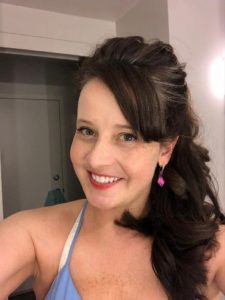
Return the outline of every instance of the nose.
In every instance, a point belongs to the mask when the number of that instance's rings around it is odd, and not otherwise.
[[[113,146],[111,145],[109,141],[101,140],[99,140],[95,142],[89,150],[86,157],[88,163],[90,167],[94,169],[98,169],[102,167],[112,165],[115,160],[115,154],[113,150]]]

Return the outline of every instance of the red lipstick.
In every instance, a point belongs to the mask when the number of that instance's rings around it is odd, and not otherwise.
[[[113,186],[119,182],[120,180],[119,178],[118,180],[111,183],[110,182],[108,183],[99,183],[95,181],[92,177],[91,173],[90,172],[89,177],[90,181],[92,185],[93,186],[97,189],[102,190],[107,189]]]

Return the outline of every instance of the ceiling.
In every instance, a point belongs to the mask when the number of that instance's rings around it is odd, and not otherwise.
[[[13,4],[11,5],[23,6],[31,8],[44,10],[61,13],[92,18],[111,21],[115,21],[119,19],[140,2],[143,0],[0,0],[0,3]]]

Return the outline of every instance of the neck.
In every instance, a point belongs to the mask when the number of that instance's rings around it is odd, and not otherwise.
[[[95,207],[88,203],[86,211],[83,225],[83,229],[87,232],[97,234],[100,239],[101,235],[103,237],[115,235],[119,235],[136,234],[135,231],[119,226],[115,224],[115,220],[120,220],[124,212],[124,211],[128,210],[130,213],[136,217],[140,216],[145,206],[139,207],[118,207],[111,209],[100,209]]]

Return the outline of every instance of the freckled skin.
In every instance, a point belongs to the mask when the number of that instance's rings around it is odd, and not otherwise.
[[[173,149],[171,145],[161,145],[157,142],[145,143],[139,137],[135,140],[125,138],[124,134],[133,134],[132,130],[120,109],[113,94],[105,84],[94,78],[85,85],[80,95],[78,108],[77,123],[78,131],[75,135],[71,149],[71,159],[75,170],[89,202],[86,217],[92,225],[105,216],[113,221],[113,216],[120,216],[124,209],[128,209],[134,214],[140,214],[150,191],[152,178],[157,164],[164,166],[169,162]],[[106,230],[98,231],[98,244],[85,244],[88,239],[83,237],[86,225],[85,221],[72,263],[72,275],[84,296],[88,297],[94,293],[97,300],[104,294],[107,299],[113,299],[127,295],[132,291],[133,295],[142,295],[142,299],[156,298],[162,300],[167,298],[149,263],[150,246],[147,251],[138,249],[133,244],[133,251],[126,254],[127,261],[120,251],[116,251],[113,256],[113,249],[125,249],[116,238],[115,243],[111,241],[114,231]],[[99,190],[90,183],[90,173],[100,175],[117,177],[121,179],[110,188]],[[209,286],[206,292],[209,300],[219,300],[219,291],[213,281],[215,268],[210,265]],[[88,259],[86,255],[87,265],[79,263],[83,257],[84,249],[94,246],[90,253],[94,253],[97,246],[102,256]],[[134,278],[128,276],[131,270],[137,270],[139,266],[141,270]],[[103,244],[109,245],[109,249],[106,247],[101,250],[101,233],[105,240]],[[140,246],[145,243],[144,239],[138,242]],[[122,265],[125,271],[118,272]],[[128,299],[137,299],[130,294]],[[135,255],[137,259],[136,264],[133,259]],[[96,213],[96,210],[103,212],[103,214]],[[99,227],[106,228],[104,223]],[[116,210],[121,213],[112,214]],[[133,260],[133,266],[128,262]],[[79,275],[75,272],[79,268]],[[109,286],[114,286],[112,291]],[[112,262],[111,267],[108,261]],[[113,274],[118,274],[115,278]],[[91,213],[95,210],[95,214]],[[106,253],[110,253],[109,257]]]
[[[97,80],[92,80],[83,88],[79,101],[77,128],[86,127],[76,133],[71,150],[71,158],[75,169],[83,187],[89,202],[70,262],[70,268],[71,276],[83,299],[88,300],[97,300],[101,299],[112,300],[116,299],[125,300],[147,300],[151,299],[168,300],[163,288],[155,274],[150,263],[152,240],[144,237],[136,232],[115,225],[114,221],[127,208],[134,214],[139,214],[143,207],[150,189],[156,164],[166,165],[170,158],[173,147],[156,143],[145,143],[140,139],[135,140],[132,130],[120,110],[112,93],[103,83]],[[0,300],[4,300],[15,288],[29,276],[34,276],[34,288],[37,300],[43,300],[57,274],[62,251],[69,233],[86,200],[83,199],[54,206],[21,212],[9,218],[0,224],[0,242],[5,247],[0,247]],[[219,289],[225,293],[225,226],[221,226],[216,238],[220,247],[213,257],[207,262],[208,280],[206,295],[209,300],[219,300]],[[118,177],[119,181],[106,189],[97,189],[90,181],[90,173]]]
[[[140,209],[144,205],[150,190],[151,182],[157,162],[162,158],[162,149],[158,142],[146,143],[139,138],[134,141],[130,141],[124,140],[123,133],[129,134],[133,134],[132,129],[124,128],[121,126],[129,126],[118,105],[113,94],[106,85],[97,79],[93,79],[84,86],[79,99],[77,122],[77,129],[83,126],[87,127],[91,131],[76,132],[71,149],[71,158],[74,168],[83,188],[88,201],[94,206],[103,209],[111,209],[117,207],[121,207]],[[90,183],[88,171],[100,174],[119,177],[120,181],[107,190],[100,191],[93,187]],[[118,123],[121,127],[117,127]]]

